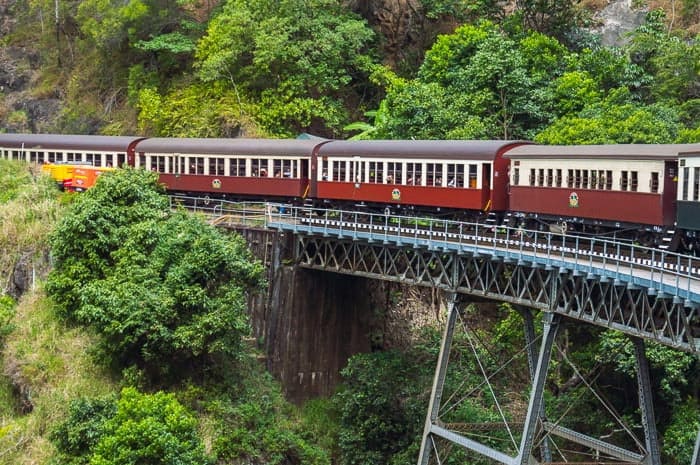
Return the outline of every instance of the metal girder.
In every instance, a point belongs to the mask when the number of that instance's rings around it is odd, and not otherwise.
[[[647,454],[644,461],[645,465],[661,465],[660,450],[653,406],[652,392],[649,371],[649,367],[643,340],[637,338],[633,338],[633,342],[635,349],[635,354],[640,408],[645,437],[645,442]]]
[[[297,237],[296,262],[302,267],[423,286],[440,288],[452,292],[503,301],[545,311],[549,311],[600,326],[615,329],[632,336],[655,341],[665,345],[689,352],[700,352],[700,306],[687,306],[685,301],[650,292],[644,288],[564,268],[548,267],[520,260],[507,260],[487,254],[454,251],[428,245],[418,247],[398,245],[394,243],[369,243],[359,239],[317,236],[299,233]]]

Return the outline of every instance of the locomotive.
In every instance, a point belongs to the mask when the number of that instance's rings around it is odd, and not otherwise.
[[[439,215],[472,221],[559,232],[609,237],[672,250],[695,251],[700,245],[700,144],[637,144],[558,146],[538,145],[528,141],[404,140],[346,141],[316,138],[294,139],[216,139],[30,134],[0,134],[0,157],[53,165],[75,165],[72,178],[60,180],[66,187],[76,190],[76,170],[91,168],[99,172],[83,181],[79,189],[89,188],[97,174],[124,165],[156,171],[168,191],[193,195],[252,200],[269,200],[393,213]]]

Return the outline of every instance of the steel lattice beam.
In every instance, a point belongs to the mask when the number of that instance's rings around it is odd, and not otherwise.
[[[519,260],[507,261],[487,254],[447,251],[439,248],[404,246],[393,243],[370,243],[350,238],[326,237],[297,233],[296,263],[302,267],[442,289],[446,291],[492,299],[549,311],[606,328],[612,328],[633,336],[653,341],[688,352],[697,352],[700,329],[700,306],[686,306],[684,300],[651,293],[647,289],[563,268],[548,267]]]

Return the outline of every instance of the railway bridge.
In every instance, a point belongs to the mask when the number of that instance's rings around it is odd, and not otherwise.
[[[262,214],[265,227],[294,234],[296,266],[443,289],[451,296],[424,429],[418,464],[443,463],[446,451],[457,446],[494,463],[511,465],[569,463],[562,452],[551,438],[558,437],[594,452],[589,463],[662,465],[645,346],[649,340],[687,353],[700,354],[700,261],[695,258],[604,239],[486,225],[354,211],[324,210],[266,203]],[[562,319],[572,319],[625,333],[633,341],[636,365],[640,418],[645,438],[634,440],[636,447],[632,450],[568,429],[545,415],[545,382]],[[508,420],[497,400],[493,399],[511,443],[503,447],[464,432],[464,425],[451,424],[444,397],[445,381],[449,371],[450,350],[466,304],[465,295],[507,302],[520,310],[525,321],[525,349],[530,368],[531,381],[524,418]],[[700,430],[696,438],[691,465],[700,465]],[[538,337],[533,311],[541,313],[543,326]],[[490,374],[484,373],[483,392],[492,392]],[[227,215],[219,208],[220,218],[235,221],[236,214]]]

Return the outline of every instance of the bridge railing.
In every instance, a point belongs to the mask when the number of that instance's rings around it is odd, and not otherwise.
[[[700,304],[700,260],[695,257],[614,240],[548,231],[526,230],[521,228],[429,218],[328,209],[322,209],[267,203],[266,208],[266,227],[275,228],[373,242],[391,243],[436,251],[453,251],[489,255],[503,260],[547,266],[590,275],[592,279],[607,278],[629,285],[637,285],[647,288],[650,293],[664,294],[683,299],[687,305]]]
[[[245,202],[231,201],[223,199],[214,199],[207,197],[196,197],[180,195],[169,195],[171,209],[183,208],[189,211],[202,214],[208,218],[212,223],[217,225],[238,226],[264,227],[265,223],[265,204],[262,202]]]

